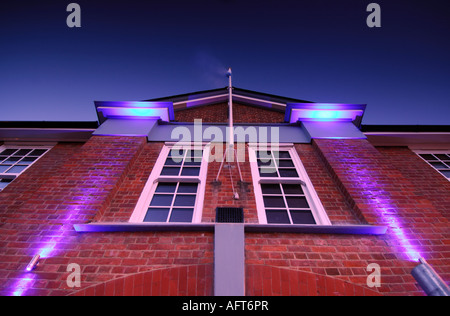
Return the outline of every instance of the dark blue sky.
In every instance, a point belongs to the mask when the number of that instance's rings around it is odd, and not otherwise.
[[[450,124],[450,8],[448,0],[407,1],[315,0],[308,1],[294,0],[215,0],[105,1],[63,0],[22,1],[4,0],[0,5],[0,121],[12,120],[81,121],[97,120],[93,100],[142,100],[227,86],[226,67],[233,67],[233,82],[236,87],[289,97],[321,102],[368,103],[364,124]],[[368,28],[366,6],[372,2],[380,3],[382,28]],[[81,6],[81,28],[68,28],[66,6],[74,1]]]

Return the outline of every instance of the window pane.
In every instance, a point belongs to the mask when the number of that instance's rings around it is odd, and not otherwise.
[[[28,155],[33,156],[40,156],[44,154],[47,150],[43,149],[36,149],[34,150]]]
[[[161,182],[163,183],[159,183],[156,189],[156,192],[163,193],[174,193],[177,185],[177,183],[165,183]]]
[[[450,178],[450,170],[448,171],[444,170],[446,171],[440,171],[442,174],[448,178]]]
[[[282,194],[281,189],[279,184],[261,184],[262,193],[265,194]]]
[[[290,224],[290,221],[286,210],[266,210],[266,212],[267,222],[270,224]]]
[[[259,168],[260,176],[263,177],[278,177],[278,175],[276,171],[276,169],[272,168]]]
[[[155,194],[151,202],[150,206],[169,206],[172,204],[173,196],[174,195],[167,194],[169,195]]]
[[[168,157],[173,157],[179,159],[183,159],[185,154],[184,150],[180,149],[178,149],[172,148],[169,152]]]
[[[258,166],[269,167],[275,168],[275,164],[274,164],[272,159],[258,159],[257,162],[258,162]]]
[[[445,154],[435,154],[436,157],[442,160],[448,160],[449,158],[449,156]]]
[[[281,168],[279,169],[280,177],[298,177],[298,173],[297,173],[296,169],[283,169]]]
[[[272,155],[270,151],[256,151],[256,154],[257,158],[263,158],[261,159],[266,160],[272,158]]]
[[[196,183],[180,183],[178,190],[178,193],[197,193],[198,184]]]
[[[291,167],[291,168],[295,167],[293,162],[290,160],[278,160],[277,162],[279,167]]]
[[[424,159],[429,161],[432,160],[437,160],[433,155],[429,154],[420,154],[420,156]]]
[[[430,162],[430,164],[434,167],[438,169],[448,169],[448,168],[444,163],[438,162]]]
[[[175,199],[174,207],[175,206],[193,206],[195,205],[196,195],[177,195]]]
[[[194,211],[192,208],[186,209],[174,208],[172,211],[171,217],[170,218],[170,222],[192,222],[193,212]]]
[[[38,157],[26,157],[24,158],[20,161],[21,166],[22,165],[29,165],[33,163],[37,158],[38,160]]]
[[[286,199],[287,202],[289,207],[292,208],[309,208],[308,202],[307,201],[305,197],[287,196]]]
[[[3,151],[0,154],[1,155],[8,156],[14,154],[14,152],[15,152],[19,149],[7,149]]]
[[[197,158],[202,158],[203,154],[203,151],[201,150],[188,150],[187,154],[186,159],[191,160],[200,160]]]
[[[316,223],[312,214],[310,211],[291,211],[291,217],[294,224],[316,224]]]
[[[11,167],[11,165],[0,165],[0,173],[5,173],[7,169]]]
[[[166,222],[169,213],[169,209],[167,208],[149,208],[147,213],[144,219],[144,222]]]
[[[13,155],[16,156],[24,156],[31,152],[33,150],[31,149],[22,149],[18,151]]]
[[[169,159],[168,157],[165,163],[166,166],[174,166],[181,165],[183,160],[182,159],[174,158],[169,157]]]
[[[301,185],[297,184],[284,184],[282,185],[283,187],[284,193],[287,194],[303,195],[304,194],[302,189]]]
[[[6,172],[8,173],[19,173],[26,169],[28,167],[26,166],[15,166],[13,167]]]
[[[187,160],[185,160],[184,165],[187,166],[200,166],[202,161],[201,158],[197,158],[197,159],[191,161]]]
[[[289,152],[287,151],[282,151],[278,152],[278,158],[288,158],[290,159],[291,157]],[[276,157],[276,152],[275,155]]]
[[[184,167],[182,171],[181,176],[198,176],[200,172],[200,168],[196,167]]]
[[[19,157],[11,157],[7,159],[4,163],[9,163],[13,164],[17,162],[22,158]]]
[[[164,167],[161,172],[161,175],[172,176],[178,176],[179,174],[180,168],[178,167]]]
[[[282,196],[263,196],[264,204],[267,207],[286,208],[284,200]]]
[[[0,191],[5,188],[8,184],[12,182],[12,179],[0,179]]]

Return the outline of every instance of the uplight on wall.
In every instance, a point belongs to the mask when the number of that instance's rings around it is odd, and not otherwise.
[[[450,296],[450,288],[431,266],[427,263],[425,259],[421,258],[419,260],[420,264],[412,270],[412,275],[416,280],[421,287],[428,296]]]
[[[29,272],[30,272],[35,269],[38,264],[40,259],[40,255],[35,255],[29,263],[26,268],[26,271]]]

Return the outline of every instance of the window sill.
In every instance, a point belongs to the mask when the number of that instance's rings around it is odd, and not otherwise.
[[[387,226],[359,225],[290,225],[266,224],[239,224],[229,223],[235,225],[244,225],[246,233],[287,233],[310,234],[343,234],[366,235],[384,235],[387,230]],[[190,232],[214,232],[215,225],[222,225],[227,223],[201,223],[197,224],[189,223],[134,223],[96,222],[98,223],[80,224],[75,224],[74,227],[77,232],[82,233],[105,232],[149,232],[160,231],[165,232],[174,231],[181,232],[185,231]]]

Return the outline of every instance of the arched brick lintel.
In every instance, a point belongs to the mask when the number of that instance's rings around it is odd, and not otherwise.
[[[105,282],[80,290],[70,294],[72,296],[209,296],[213,295],[213,265],[192,265],[190,266],[182,266],[158,269],[130,275]]]
[[[213,296],[213,265],[192,265],[158,269],[130,275],[105,282],[71,293],[72,296]],[[382,294],[374,290],[339,279],[323,275],[277,267],[260,265],[247,265],[246,270],[246,296],[375,296],[381,296]]]
[[[246,295],[249,296],[382,296],[382,294],[372,289],[358,285],[336,278],[328,276],[290,269],[261,265],[247,265],[246,270]]]

